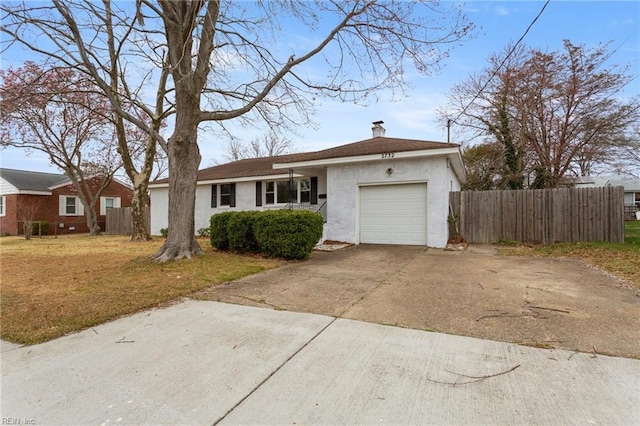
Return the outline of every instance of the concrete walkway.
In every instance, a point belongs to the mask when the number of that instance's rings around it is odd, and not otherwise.
[[[182,303],[138,314],[39,345],[24,347],[2,343],[2,418],[29,424],[346,424],[637,424],[640,419],[640,360],[533,348],[513,344],[372,324],[353,320],[204,301],[187,300]]]

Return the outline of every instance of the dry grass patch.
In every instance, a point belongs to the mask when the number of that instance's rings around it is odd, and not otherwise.
[[[558,243],[548,246],[537,246],[533,247],[518,245],[500,248],[498,253],[508,255],[533,256],[550,256],[555,257],[562,256],[579,258],[596,267],[620,278],[630,282],[640,289],[640,221],[626,222],[625,231],[625,244],[598,242],[576,243]]]
[[[2,339],[23,344],[34,344],[102,323],[121,316],[174,301],[197,291],[283,264],[280,260],[230,254],[215,251],[205,239],[200,242],[206,254],[193,259],[161,264],[152,263],[147,258],[164,243],[161,239],[148,243],[129,243],[127,236],[68,236],[28,240],[15,237],[0,238],[1,307],[0,314]]]

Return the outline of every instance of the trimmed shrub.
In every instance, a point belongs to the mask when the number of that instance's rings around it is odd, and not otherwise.
[[[256,222],[254,226],[254,233],[261,252],[268,256],[281,257],[288,259],[306,259],[322,236],[323,220],[320,214],[304,210],[274,210],[272,211],[264,211],[256,217]]]
[[[254,234],[254,225],[258,216],[261,212],[257,211],[239,211],[229,217],[226,228],[228,237],[228,246],[230,250],[246,253],[255,253],[259,251],[259,247]]]
[[[167,238],[168,234],[168,228],[162,228],[161,227],[160,232],[161,237],[166,238]]]
[[[211,216],[210,221],[210,240],[212,246],[220,250],[225,250],[229,249],[229,240],[227,228],[227,224],[232,215],[236,214],[238,212],[223,212]]]

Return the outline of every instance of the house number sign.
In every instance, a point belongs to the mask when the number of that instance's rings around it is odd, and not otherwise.
[[[382,153],[381,156],[382,160],[383,159],[393,158],[394,157],[394,153]]]

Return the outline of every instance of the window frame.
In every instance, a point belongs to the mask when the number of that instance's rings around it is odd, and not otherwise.
[[[223,208],[236,207],[236,184],[232,182],[230,183],[213,184],[211,188],[211,208]],[[228,188],[228,192],[224,191]],[[225,200],[226,197],[229,200]]]
[[[282,206],[288,204],[289,201],[283,201],[287,191],[289,184],[289,179],[281,179],[277,180],[264,181],[264,205],[269,206]],[[295,195],[292,194],[291,202],[297,203],[298,204],[307,203],[311,204],[313,198],[312,193],[313,190],[312,177],[306,177],[304,178],[298,178],[294,180],[295,184]],[[308,194],[308,201],[302,201],[302,193],[304,192]],[[307,181],[307,189],[302,190],[302,181]],[[284,189],[284,195],[282,195],[282,189]]]
[[[297,181],[297,193],[298,203],[302,204],[305,203],[311,203],[311,178],[302,178]],[[302,200],[303,197],[303,193],[307,193],[307,200],[305,201]],[[305,181],[307,182],[307,186],[304,192],[302,186]]]
[[[0,196],[0,217],[2,217],[6,216],[6,196],[2,195],[4,196]]]
[[[276,186],[275,181],[266,181],[265,184],[265,205],[276,205],[275,200],[276,202]],[[269,189],[270,187],[271,185],[271,189]]]
[[[220,201],[219,203],[220,207],[230,207],[231,205],[232,192],[231,188],[231,184],[220,184],[219,193]],[[228,192],[224,192],[225,188],[226,187],[228,188]],[[228,202],[225,202],[224,198],[225,198],[228,197]]]
[[[65,216],[78,216],[77,212],[78,210],[77,205],[78,197],[74,196],[65,196],[65,202],[64,206],[65,208],[64,213],[65,211]],[[72,213],[69,211],[71,206],[73,209]],[[69,202],[70,201],[74,201],[73,202],[72,206]]]
[[[70,195],[59,195],[59,208],[58,215],[62,217],[71,217],[84,216],[84,207],[81,202],[78,196]],[[68,207],[71,207],[68,200],[74,199],[74,213],[68,213]]]
[[[102,216],[106,216],[106,213],[109,208],[119,208],[121,205],[121,198],[116,196],[107,196],[105,197],[100,197],[100,215]],[[107,206],[107,203],[110,199],[112,202],[112,206]]]

